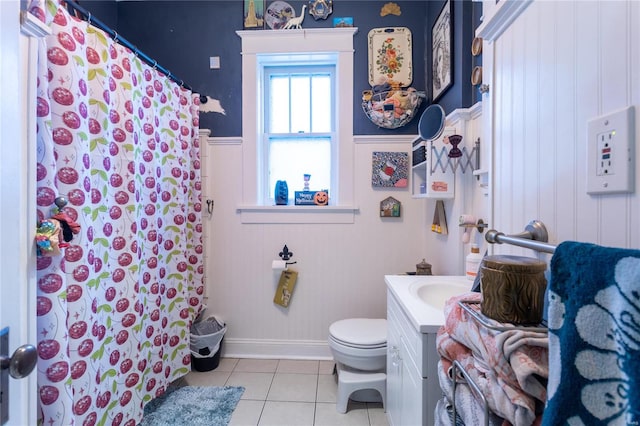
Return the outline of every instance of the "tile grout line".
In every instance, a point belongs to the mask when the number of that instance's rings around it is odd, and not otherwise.
[[[316,386],[315,399],[313,417],[312,425],[315,425],[316,421],[318,402],[319,381],[319,372],[320,364],[318,361],[318,371],[317,369],[318,374],[316,376]]]

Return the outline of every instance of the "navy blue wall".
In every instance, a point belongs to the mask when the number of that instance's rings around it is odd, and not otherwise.
[[[91,12],[92,16],[96,18],[109,27],[116,30],[118,29],[117,14],[117,4],[116,0],[99,0],[81,1],[75,0],[86,10]]]
[[[465,1],[451,1],[451,14],[453,22],[452,46],[452,53],[454,58],[452,70],[453,74],[453,84],[437,101],[443,108],[447,114],[457,108],[470,106],[481,99],[477,89],[471,85],[471,75],[474,65],[481,65],[481,57],[474,58],[471,53],[471,46],[475,31],[480,22],[481,12],[481,3]],[[427,1],[428,24],[426,37],[427,41],[425,55],[427,79],[431,72],[432,57],[431,52],[431,31],[433,24],[439,15],[446,2],[445,0]]]
[[[200,127],[210,129],[215,137],[241,136],[241,87],[241,39],[234,31],[242,29],[243,2],[238,0],[160,1],[118,2],[113,7],[105,6],[102,11],[111,18],[114,9],[117,14],[116,23],[110,25],[120,34],[175,75],[182,79],[196,91],[220,100],[227,115],[213,113],[200,114]],[[380,9],[388,0],[335,0],[333,14],[326,20],[316,21],[307,13],[302,28],[332,27],[332,17],[353,17],[358,31],[354,38],[355,55],[354,74],[354,135],[390,134],[417,134],[418,117],[404,127],[392,130],[378,128],[368,120],[361,108],[361,91],[370,88],[368,81],[368,53],[367,34],[372,28],[402,26],[410,29],[413,37],[413,87],[427,92],[429,98],[420,109],[429,105],[430,94],[429,69],[425,70],[425,64],[431,64],[431,28],[445,1],[396,1],[402,12],[401,16],[389,15],[381,18]],[[471,86],[470,77],[473,62],[470,47],[480,14],[475,12],[480,4],[467,0],[452,2],[454,26],[454,83],[438,101],[448,113],[458,107],[468,107],[474,103],[477,96]],[[209,56],[220,56],[221,69],[209,70]],[[298,13],[307,0],[289,0]],[[92,2],[82,2],[83,6],[91,11]],[[113,4],[107,0],[99,3]]]

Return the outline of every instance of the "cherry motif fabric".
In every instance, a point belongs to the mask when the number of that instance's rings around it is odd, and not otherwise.
[[[37,99],[37,203],[39,220],[52,216],[55,198],[62,195],[69,201],[63,211],[82,228],[60,256],[37,258],[37,300],[39,425],[137,425],[142,417],[144,405],[164,392],[168,384],[190,371],[189,326],[202,307],[203,284],[201,199],[197,96],[179,87],[101,31],[76,18],[55,3],[39,1],[29,9],[51,26],[52,33],[40,45]]]

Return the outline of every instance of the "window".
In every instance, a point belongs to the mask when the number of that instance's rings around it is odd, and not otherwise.
[[[298,30],[266,31],[236,31],[242,39],[242,158],[243,166],[242,201],[238,208],[244,223],[352,223],[354,214],[353,201],[353,113],[354,109],[353,80],[353,37],[358,28],[318,28]],[[290,196],[299,188],[304,173],[312,174],[310,189],[329,189],[330,205],[323,207],[273,206],[275,180],[287,180]],[[306,167],[329,160],[331,165],[323,171],[309,171]],[[314,157],[314,161],[298,170],[291,166],[306,156]],[[314,111],[330,111],[321,114]],[[296,152],[301,148],[304,155]]]
[[[262,180],[263,199],[272,205],[274,201],[274,190],[277,180],[283,180],[288,183],[290,203],[292,205],[294,192],[303,190],[305,173],[311,176],[309,190],[327,190],[330,195],[333,180],[332,165],[335,158],[334,111],[335,63],[312,65],[300,65],[294,62],[290,65],[268,66],[263,67],[264,77],[263,112],[264,116],[263,155],[265,175]]]

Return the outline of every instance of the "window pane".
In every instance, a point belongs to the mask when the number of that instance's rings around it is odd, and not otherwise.
[[[289,110],[290,106],[289,101],[289,78],[286,76],[271,76],[270,80],[269,97],[269,128],[268,132],[273,133],[289,133]]]
[[[312,88],[312,132],[327,133],[332,131],[332,98],[331,77],[328,75],[317,75],[313,77]]]
[[[310,98],[311,94],[310,89],[310,77],[307,73],[306,75],[295,75],[291,77],[291,105],[292,109],[291,114],[291,133],[310,132]]]
[[[331,197],[330,187],[331,165],[331,145],[330,138],[293,139],[270,139],[269,168],[270,172],[269,183],[270,198],[273,198],[276,180],[286,180],[290,198],[294,197],[294,191],[302,191],[304,187],[304,174],[311,174],[310,190],[328,189]]]

